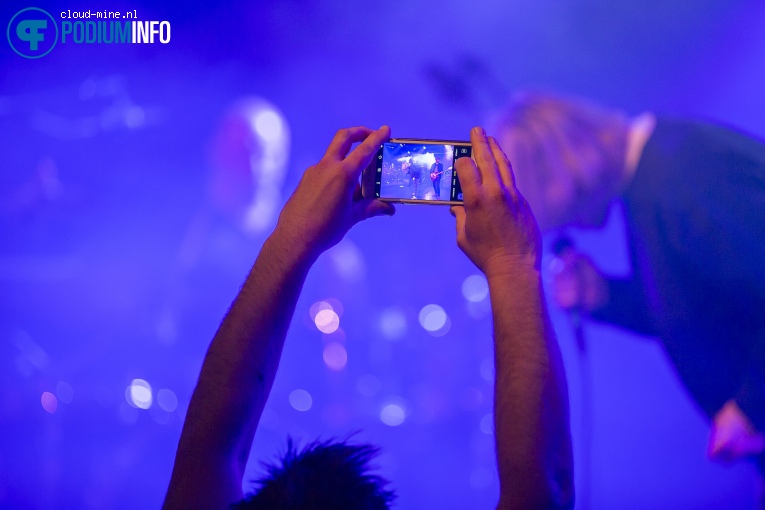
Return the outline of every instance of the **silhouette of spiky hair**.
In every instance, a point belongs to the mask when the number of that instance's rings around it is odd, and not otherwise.
[[[255,481],[255,493],[231,506],[233,510],[387,510],[395,498],[395,493],[387,488],[389,482],[378,475],[368,474],[371,469],[370,462],[379,452],[378,448],[368,444],[349,444],[347,440],[343,441],[328,440],[311,442],[299,452],[292,439],[288,437],[286,453],[275,463],[263,463],[266,474]]]

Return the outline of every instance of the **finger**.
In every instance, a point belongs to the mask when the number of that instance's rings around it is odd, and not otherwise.
[[[391,216],[396,213],[393,204],[376,199],[363,199],[353,204],[353,208],[354,224],[372,217],[384,215]]]
[[[489,146],[496,162],[501,180],[505,187],[513,198],[517,196],[517,190],[515,186],[515,179],[511,163],[497,141],[494,137],[489,137]]]
[[[363,142],[352,151],[345,159],[346,164],[354,175],[360,174],[363,169],[367,167],[376,153],[378,152],[380,145],[390,138],[390,128],[387,126],[382,126],[381,128],[370,133]]]
[[[493,155],[484,129],[480,127],[474,127],[471,131],[471,140],[473,155],[480,173],[482,185],[488,187],[499,186],[501,180],[495,159]]]
[[[327,149],[324,158],[336,161],[341,161],[348,153],[352,145],[357,142],[364,140],[373,131],[365,127],[353,127],[341,129],[337,132]]]
[[[478,196],[481,183],[481,175],[475,163],[471,158],[464,157],[458,159],[454,164],[463,193],[465,203],[473,205]]]

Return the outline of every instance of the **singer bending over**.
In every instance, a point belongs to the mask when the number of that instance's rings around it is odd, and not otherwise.
[[[660,338],[684,385],[713,423],[707,452],[713,460],[728,461],[745,457],[758,458],[761,471],[765,426],[765,144],[734,130],[700,122],[666,119],[647,113],[634,118],[582,101],[547,94],[519,93],[501,117],[497,136],[514,163],[519,187],[529,201],[543,231],[566,225],[601,227],[611,202],[619,199],[624,205],[633,275],[626,279],[609,279],[601,275],[589,259],[570,249],[561,254],[563,269],[555,278],[555,300],[563,307],[588,312],[594,318]]]
[[[376,131],[363,128],[340,129],[320,162],[306,171],[257,258],[252,269],[210,345],[186,416],[164,508],[222,509],[231,507],[255,509],[300,508],[343,510],[387,508],[392,494],[373,482],[379,478],[358,472],[374,448],[316,444],[308,452],[312,462],[293,461],[260,487],[259,492],[242,500],[242,481],[252,443],[277,370],[287,330],[307,272],[321,253],[339,242],[353,225],[370,217],[394,212],[392,204],[360,197],[359,176],[391,132],[386,126]],[[487,138],[483,129],[475,128],[470,134],[476,162],[464,157],[456,164],[464,192],[464,205],[451,208],[456,220],[458,246],[487,277],[493,311],[496,376],[494,410],[501,509],[573,508],[573,480],[567,392],[559,350],[547,313],[540,278],[540,234],[530,208],[516,188],[510,164],[494,139]],[[329,461],[317,466],[317,449],[329,454]],[[305,466],[295,473],[295,463]]]

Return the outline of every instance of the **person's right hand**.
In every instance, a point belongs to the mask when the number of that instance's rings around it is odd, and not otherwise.
[[[394,214],[395,209],[392,204],[371,198],[363,198],[359,181],[363,169],[368,166],[381,144],[390,139],[390,127],[384,126],[375,131],[362,126],[338,130],[323,158],[315,165],[306,170],[297,187],[281,212],[273,235],[279,238],[285,246],[309,253],[314,258],[339,242],[354,224],[374,216]],[[357,146],[351,151],[352,144],[359,142]]]
[[[708,448],[708,457],[717,462],[727,463],[750,456],[761,455],[765,449],[765,435],[757,431],[747,417],[734,400],[729,400],[716,414],[713,419]]]
[[[475,127],[470,136],[475,161],[469,158],[459,158],[455,164],[464,195],[464,206],[452,206],[451,211],[456,218],[457,244],[468,257],[488,278],[497,275],[509,274],[520,266],[525,269],[539,270],[541,247],[541,235],[535,219],[528,203],[516,187],[511,164],[494,138],[488,137],[482,128]]]
[[[598,271],[590,258],[572,249],[567,249],[556,257],[551,266],[553,289],[553,298],[557,305],[566,310],[577,309],[589,313],[604,306],[609,301],[609,294],[606,280]]]

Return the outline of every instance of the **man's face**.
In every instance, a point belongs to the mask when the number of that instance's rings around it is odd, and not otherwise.
[[[598,228],[605,222],[610,202],[614,197],[608,195],[612,192],[599,176],[603,173],[602,167],[605,163],[598,147],[592,146],[573,146],[570,151],[562,151],[551,146],[539,145],[522,132],[512,131],[503,134],[501,142],[513,166],[517,187],[530,205],[542,232],[568,225],[572,225],[588,228]]]
[[[529,203],[543,233],[566,225],[572,225],[584,228],[599,228],[605,223],[610,198],[600,193],[590,191],[586,193],[581,190],[576,178],[577,173],[574,169],[561,165],[551,171],[555,178],[549,178],[541,182],[530,172],[526,169],[522,172],[516,172],[516,181],[518,188]]]
[[[543,232],[557,228],[572,221],[571,214],[575,199],[575,188],[573,178],[570,171],[561,165],[540,168],[540,164],[551,164],[547,161],[543,162],[536,158],[532,158],[531,144],[525,141],[524,137],[520,136],[516,138],[514,133],[509,133],[501,142],[513,167],[517,187],[531,207],[540,228]]]
[[[435,160],[436,163],[440,163],[440,158],[438,157],[436,157]]]

